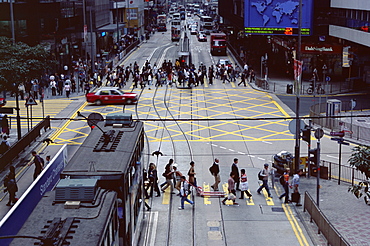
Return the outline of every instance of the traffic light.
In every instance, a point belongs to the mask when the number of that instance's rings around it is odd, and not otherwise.
[[[316,165],[320,164],[319,163],[319,159],[318,150],[317,148],[313,149],[310,149],[309,152],[309,160],[310,162],[315,164]],[[311,158],[311,154],[313,155]]]
[[[311,129],[303,129],[302,132],[302,140],[308,142],[306,143],[310,143],[311,133]]]

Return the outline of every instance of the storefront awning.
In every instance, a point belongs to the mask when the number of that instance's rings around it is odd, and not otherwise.
[[[96,30],[99,32],[112,32],[117,30],[117,24],[108,24],[108,25],[101,27]],[[125,26],[125,24],[119,24],[118,27],[120,29],[124,28]]]

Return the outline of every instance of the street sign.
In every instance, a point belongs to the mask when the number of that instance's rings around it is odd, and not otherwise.
[[[0,113],[9,114],[13,114],[13,108],[5,107],[1,107],[0,109]]]
[[[343,141],[343,138],[331,138],[331,140],[341,142],[339,141]]]
[[[319,129],[316,129],[314,134],[316,139],[320,139],[324,136],[324,132],[321,128],[317,128]]]
[[[39,105],[37,103],[31,95],[27,100],[25,104],[26,106],[37,105]]]
[[[344,137],[345,133],[342,131],[338,132],[330,132],[330,136],[333,136]]]
[[[293,120],[289,122],[289,130],[292,134],[296,134],[296,119],[293,119]],[[301,131],[306,128],[304,127],[306,126],[303,120],[299,120],[300,124],[300,129]]]
[[[345,145],[349,145],[349,143],[348,142],[344,142],[344,139],[342,138],[331,138],[331,140],[336,141],[339,143],[337,144]]]

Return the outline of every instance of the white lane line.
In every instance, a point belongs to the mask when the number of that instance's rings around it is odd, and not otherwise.
[[[272,144],[272,142],[264,141],[261,142],[268,144]]]
[[[157,229],[158,219],[158,211],[154,212],[151,212],[151,216],[149,217],[151,217],[150,222],[152,222],[152,229],[150,238],[150,242],[149,246],[154,246],[155,242]]]
[[[245,154],[244,152],[238,152],[238,154],[246,155]]]
[[[215,144],[211,144],[212,146],[217,147],[219,146]]]
[[[256,156],[250,155],[247,156],[254,158]]]
[[[264,160],[266,159],[258,157],[259,161],[260,160],[266,161]]]
[[[226,147],[220,146],[221,149],[226,149]]]
[[[234,152],[236,150],[230,149],[228,150]]]
[[[339,159],[339,157],[328,155],[327,156],[327,157],[337,159]]]

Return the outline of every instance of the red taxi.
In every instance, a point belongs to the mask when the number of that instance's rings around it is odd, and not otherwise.
[[[138,95],[135,93],[129,93],[121,91],[118,87],[102,87],[96,91],[91,93],[86,94],[86,98],[87,102],[91,103],[95,103],[96,105],[107,104],[136,104],[138,100]]]

